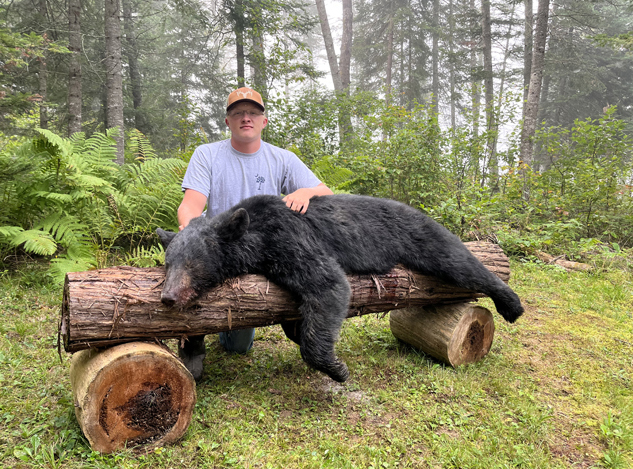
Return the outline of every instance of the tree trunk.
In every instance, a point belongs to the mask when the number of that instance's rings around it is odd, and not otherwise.
[[[352,33],[352,20],[353,16],[351,0],[343,0],[343,33],[341,47],[341,61],[340,66],[338,61],[330,28],[326,8],[323,0],[315,0],[327,55],[334,87],[335,93],[338,97],[347,96],[349,92],[350,80],[351,55]],[[339,139],[342,146],[348,140],[352,129],[351,118],[345,103],[339,109]]]
[[[489,353],[493,340],[495,327],[493,317],[490,311],[483,307],[467,303],[460,303],[451,305],[431,305],[423,307],[404,308],[390,313],[390,328],[395,337],[454,367],[464,364],[475,363]]]
[[[394,14],[392,11],[389,19],[387,33],[387,50],[386,73],[385,85],[386,93],[385,101],[387,106],[391,105],[392,83],[393,53],[394,47],[394,35],[393,31],[394,25]],[[387,138],[385,134],[383,134],[383,138]]]
[[[327,12],[325,7],[324,0],[315,0],[325,46],[335,92],[340,93],[344,90],[342,83],[340,71],[332,37],[328,19]]]
[[[251,63],[253,74],[253,83],[256,90],[261,94],[264,99],[266,99],[268,95],[267,91],[266,64],[264,44],[264,37],[262,27],[256,28],[252,37],[252,50],[250,63]]]
[[[455,60],[453,46],[454,48],[454,32],[455,20],[453,10],[453,0],[449,0],[449,54],[450,58],[449,65],[450,98],[450,116],[451,128],[454,132],[456,129],[456,106],[455,99],[456,101],[455,84]]]
[[[351,81],[351,56],[353,28],[353,13],[352,0],[342,0],[343,10],[343,27],[341,43],[341,48],[339,70],[341,81],[342,90],[344,90],[346,94],[349,94],[349,88]]]
[[[73,352],[90,347],[100,347],[138,340],[160,338],[179,338],[244,328],[265,326],[300,318],[296,303],[287,292],[258,275],[246,275],[225,283],[204,295],[190,308],[183,310],[167,308],[160,301],[161,286],[164,280],[164,268],[146,268],[119,267],[107,269],[68,274],[65,283],[60,332],[66,351]],[[410,306],[469,301],[482,295],[442,283],[438,279],[414,273],[399,266],[384,276],[348,276],[352,291],[349,316],[387,311]],[[480,261],[507,283],[510,274],[508,260],[498,245],[477,242],[465,244]]]
[[[491,23],[490,0],[482,0],[482,31],[483,49],[484,71],[484,85],[485,101],[487,136],[487,150],[489,162],[489,171],[492,187],[496,186],[498,175],[498,167],[496,151],[496,122],[494,100],[494,91],[492,59],[492,46]]]
[[[432,45],[432,104],[435,108],[435,112],[439,112],[437,108],[439,101],[439,23],[439,11],[440,7],[439,0],[433,0],[433,22]]]
[[[196,399],[195,382],[181,361],[168,350],[157,344],[135,342],[110,348],[103,351],[85,350],[74,355],[71,364],[70,374],[75,412],[79,424],[93,450],[108,453],[128,447],[143,446],[144,451],[176,441],[183,435],[190,423]]]
[[[497,103],[497,108],[500,112],[503,102],[505,81],[506,77],[506,72],[508,61],[511,55],[512,51],[510,47],[511,43],[512,31],[514,20],[515,8],[516,4],[513,3],[511,11],[510,18],[508,22],[508,28],[506,36],[506,42],[503,55],[504,59],[502,64],[502,68],[500,74],[500,79],[498,96]],[[495,139],[498,139],[498,136],[495,136]],[[498,122],[497,125],[498,128]]]
[[[39,85],[39,95],[41,96],[40,109],[40,125],[39,123],[40,128],[44,129],[48,129],[48,119],[49,121],[47,106],[46,102],[47,98],[47,81],[48,75],[46,59],[46,53],[44,56],[39,59],[39,69],[38,73]]]
[[[523,98],[523,115],[525,115],[525,109],[527,102],[531,73],[533,38],[533,0],[524,0],[525,23],[524,26],[524,62],[523,85],[524,89]]]
[[[473,133],[476,138],[479,134],[480,92],[480,81],[477,72],[479,64],[478,55],[478,50],[476,38],[472,37],[471,39],[470,52],[471,84],[471,97],[472,109],[473,129]],[[471,11],[475,11],[475,4],[474,0],[469,0],[469,7]],[[471,23],[471,30],[475,31],[475,25]],[[478,161],[476,167],[479,167]]]
[[[44,129],[48,129],[48,111],[46,102],[47,100],[47,81],[48,77],[47,62],[47,54],[45,53],[39,60],[38,81],[39,79],[39,95],[41,96],[40,107],[40,128]],[[47,39],[48,29],[48,17],[46,0],[39,0],[39,13],[41,17],[42,24],[45,25],[43,35],[45,39]]]
[[[105,29],[106,51],[105,63],[106,69],[107,109],[107,128],[119,128],[118,136],[115,139],[117,145],[116,162],[121,165],[124,163],[124,131],[123,108],[122,71],[121,41],[120,5],[118,0],[105,0]]]
[[[235,21],[234,29],[236,40],[237,79],[239,88],[245,86],[245,63],[244,40],[244,23],[243,12],[244,14],[243,0],[236,0],[235,5],[234,17]]]
[[[541,89],[543,73],[545,61],[545,51],[547,38],[549,14],[549,0],[539,0],[534,44],[531,69],[531,75],[529,87],[528,97],[525,108],[525,113],[523,117],[523,126],[521,138],[521,156],[523,163],[529,166],[533,166],[533,138],[535,134]]]
[[[82,128],[82,85],[81,81],[82,77],[81,63],[80,59],[81,55],[81,0],[69,0],[69,48],[70,52],[68,102],[69,120],[68,129],[68,135],[70,136],[77,132],[81,132]]]
[[[148,131],[144,116],[141,110],[142,101],[141,78],[138,59],[139,54],[132,14],[131,0],[122,0],[125,36],[127,45],[126,49],[128,62],[129,71],[133,102],[135,127],[144,134],[147,135]]]

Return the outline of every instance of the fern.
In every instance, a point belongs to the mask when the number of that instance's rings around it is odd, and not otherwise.
[[[39,230],[26,230],[18,233],[11,240],[11,244],[15,247],[24,244],[25,251],[39,255],[49,256],[54,254],[57,250],[57,244],[51,235]]]
[[[72,272],[83,271],[95,268],[96,262],[85,259],[57,258],[51,259],[51,265],[48,271],[53,280],[59,283],[62,283],[67,273]]]
[[[49,142],[54,145],[58,149],[62,156],[67,156],[72,153],[73,147],[72,143],[67,139],[61,137],[47,129],[37,129],[38,132]]]
[[[350,169],[338,167],[333,163],[331,156],[325,156],[314,163],[312,169],[315,175],[328,186],[332,188],[336,188],[349,181],[354,178],[354,174]]]
[[[153,267],[157,265],[163,265],[165,258],[165,251],[161,244],[149,246],[151,247],[138,246],[125,256],[125,264],[136,267]]]
[[[134,129],[128,134],[129,150],[132,154],[134,159],[142,162],[148,159],[157,158],[157,155],[146,136],[137,129]]]
[[[110,129],[105,133],[95,133],[88,138],[82,133],[76,133],[70,138],[65,138],[43,128],[39,133],[40,137],[27,145],[23,145],[15,155],[0,154],[0,170],[5,168],[17,177],[13,179],[0,179],[0,196],[7,207],[0,215],[0,244],[10,247],[22,246],[27,252],[49,256],[58,255],[51,260],[50,273],[59,280],[70,270],[83,270],[105,263],[118,243],[130,250],[128,261],[137,265],[152,265],[162,262],[164,253],[160,247],[147,247],[157,227],[176,229],[176,210],[182,199],[180,184],[187,165],[180,159],[159,159],[146,138],[139,132],[130,133],[128,149],[136,155],[134,163],[118,166],[115,162],[116,146],[113,137],[117,130]]]
[[[24,231],[23,228],[16,226],[0,226],[0,236],[11,239],[18,235],[20,233]]]

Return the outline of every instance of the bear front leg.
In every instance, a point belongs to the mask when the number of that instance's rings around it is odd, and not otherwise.
[[[297,345],[301,345],[300,341],[302,325],[302,320],[296,320],[294,321],[287,321],[280,324],[287,338],[291,340],[297,344]]]
[[[307,364],[315,369],[323,372],[338,382],[345,382],[349,377],[349,372],[346,365],[336,357],[334,347],[339,335],[340,329],[348,311],[350,295],[350,288],[343,273],[341,280],[326,291],[320,292],[318,296],[311,296],[302,298],[300,309],[303,318],[300,334],[300,350],[302,357]]]

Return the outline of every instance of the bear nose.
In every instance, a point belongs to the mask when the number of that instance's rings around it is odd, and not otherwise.
[[[161,302],[165,305],[169,307],[173,307],[174,306],[176,302],[176,298],[175,297],[172,293],[168,292],[162,292],[161,297]]]

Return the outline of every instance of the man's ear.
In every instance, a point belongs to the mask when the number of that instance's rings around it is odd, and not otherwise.
[[[250,223],[250,219],[246,209],[240,208],[233,213],[229,219],[218,226],[217,231],[219,237],[227,241],[233,241],[242,237],[246,232]]]
[[[167,248],[171,241],[176,235],[178,233],[163,230],[159,228],[155,231],[159,237],[164,249],[168,249]]]

